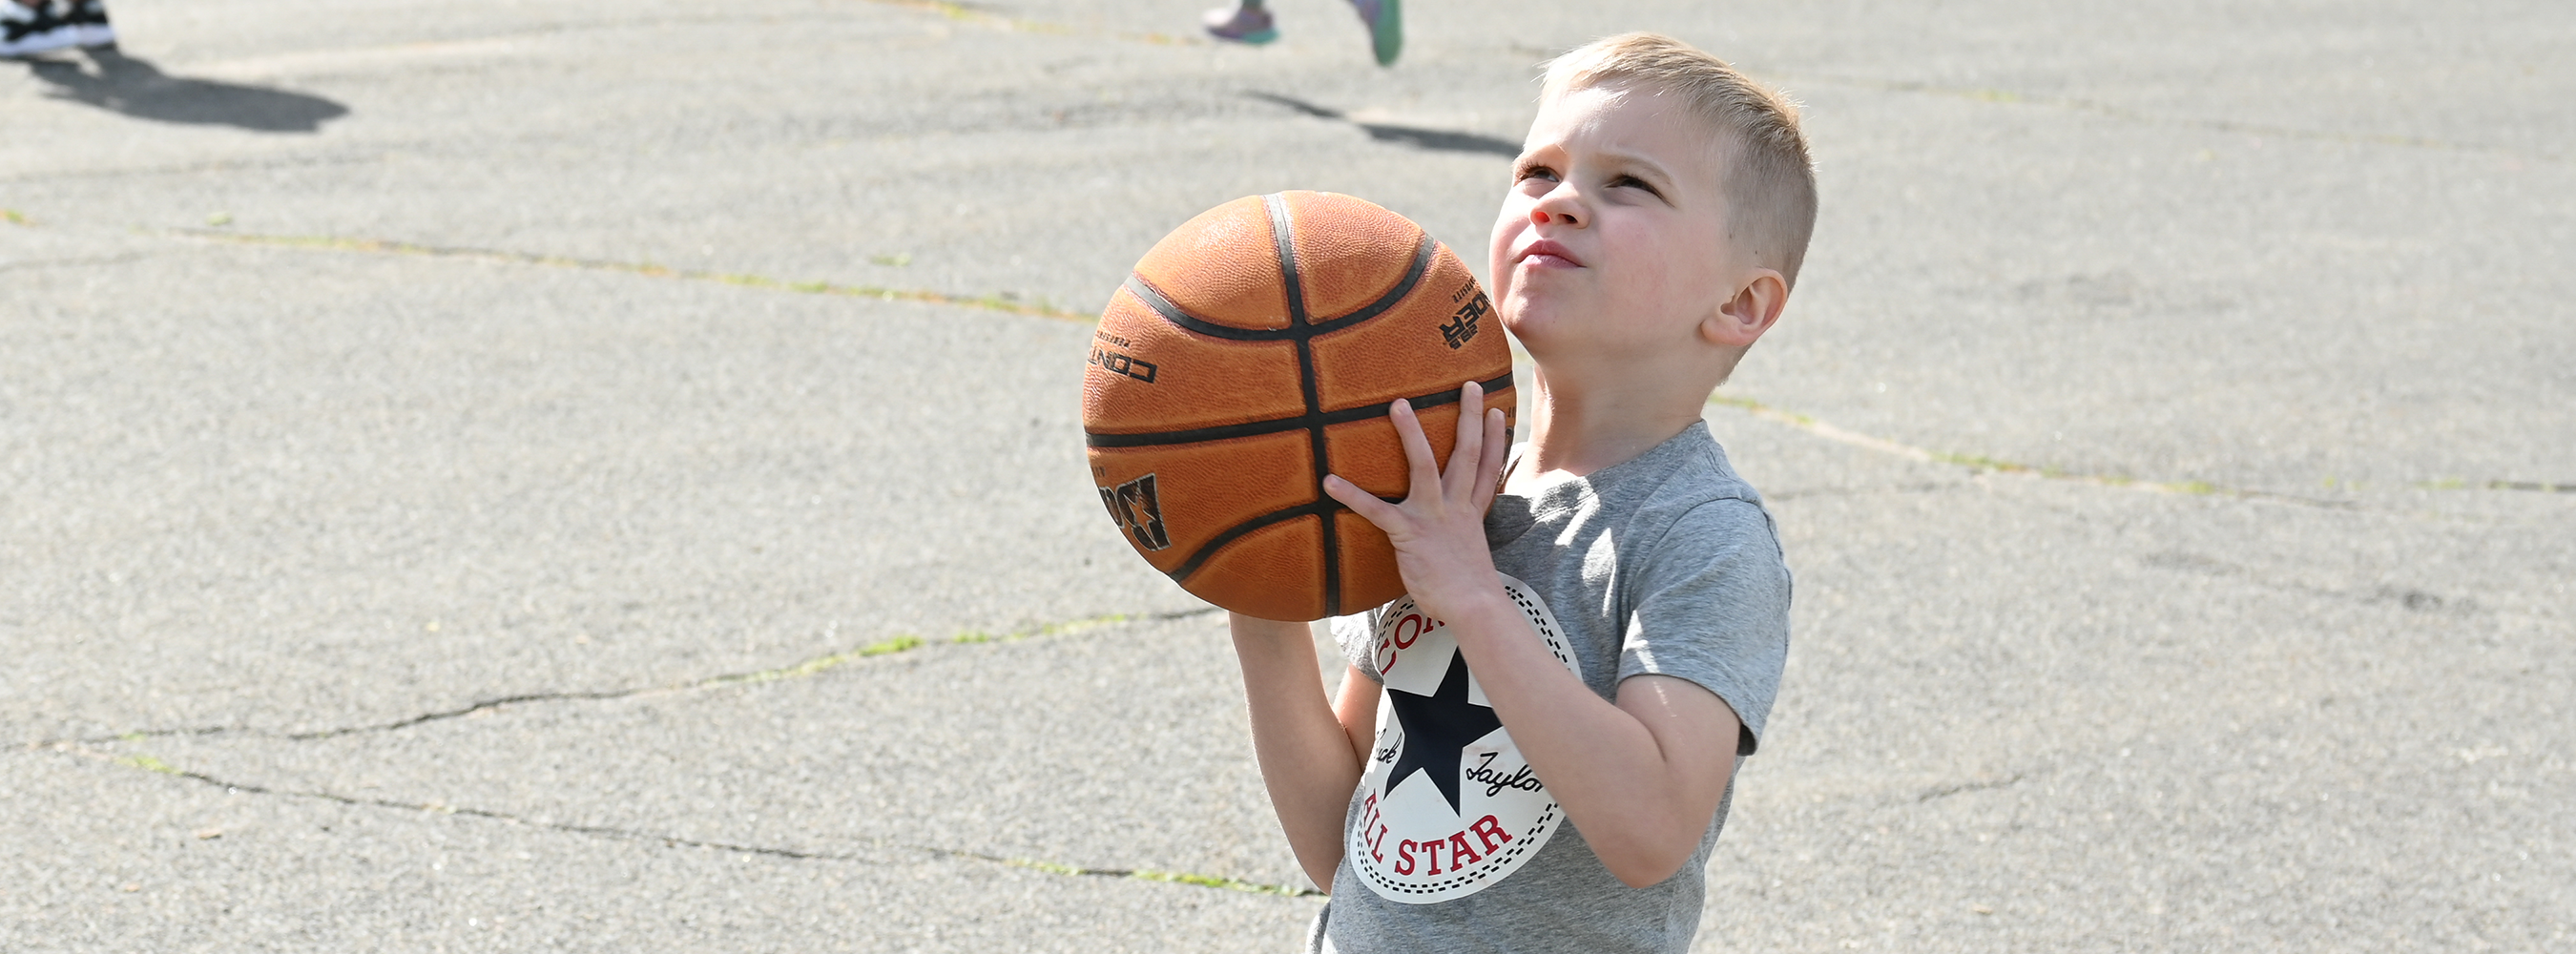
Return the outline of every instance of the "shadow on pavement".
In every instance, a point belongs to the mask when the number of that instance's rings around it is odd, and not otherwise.
[[[348,107],[326,98],[276,89],[167,75],[147,60],[122,54],[112,48],[86,50],[93,71],[72,60],[31,60],[31,73],[52,87],[45,92],[52,98],[76,101],[136,118],[171,123],[226,125],[264,132],[317,132],[322,123],[348,114]]]
[[[1349,119],[1345,113],[1282,95],[1255,91],[1244,94],[1249,97],[1285,106],[1310,116],[1350,123],[1366,132],[1374,139],[1432,150],[1491,154],[1515,159],[1520,154],[1520,143],[1489,136],[1452,131],[1362,122]]]

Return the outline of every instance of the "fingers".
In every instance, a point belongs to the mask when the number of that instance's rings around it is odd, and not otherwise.
[[[1472,380],[1462,384],[1452,452],[1442,471],[1444,491],[1451,498],[1465,497],[1472,500],[1474,489],[1473,484],[1482,454],[1482,388]]]
[[[1402,505],[1390,503],[1338,475],[1328,475],[1322,485],[1327,495],[1383,529],[1393,530],[1395,522],[1403,520],[1407,506],[1430,503],[1436,511],[1452,502],[1465,503],[1480,517],[1497,491],[1500,474],[1509,452],[1508,430],[1502,410],[1483,408],[1484,393],[1480,385],[1471,380],[1461,385],[1459,410],[1451,454],[1445,466],[1438,460],[1419,419],[1409,400],[1399,399],[1390,403],[1387,414],[1407,457],[1410,488]]]
[[[1327,475],[1322,483],[1323,490],[1329,496],[1382,530],[1388,530],[1401,513],[1397,505],[1389,503],[1338,475]]]
[[[1410,402],[1403,399],[1398,399],[1390,404],[1389,417],[1398,434],[1409,464],[1410,482],[1410,495],[1421,495],[1427,490],[1437,492],[1441,485],[1439,464]]]
[[[1494,497],[1499,493],[1503,468],[1507,463],[1510,451],[1506,419],[1502,408],[1491,408],[1483,414],[1483,453],[1476,466],[1476,496],[1473,502],[1480,515],[1490,505]]]

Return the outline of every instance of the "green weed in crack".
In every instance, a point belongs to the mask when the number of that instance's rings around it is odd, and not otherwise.
[[[1095,322],[1095,315],[1062,309],[1049,302],[1024,303],[1003,294],[969,296],[926,290],[843,284],[824,281],[792,281],[759,275],[673,268],[650,262],[626,262],[502,250],[335,236],[266,235],[181,228],[164,234],[196,239],[283,248],[338,251],[437,258],[456,258],[694,281],[791,292],[966,307],[1018,315],[1084,323]]]
[[[2059,109],[2097,115],[2144,125],[2182,126],[2256,137],[2275,137],[2363,146],[2393,147],[2503,156],[2529,161],[2558,164],[2576,161],[2576,157],[2558,153],[2531,151],[2490,143],[2444,139],[2408,134],[2351,132],[2202,117],[2160,115],[2101,100],[2027,93],[1991,88],[1947,86],[1919,81],[1893,81],[1844,75],[1785,76],[1774,72],[1773,77],[1796,83],[1822,83],[1893,93],[1949,97],[1985,103]]]
[[[1748,398],[1713,394],[1707,404],[1739,409],[1757,418],[1788,426],[1827,439],[1915,461],[1958,466],[1973,472],[2024,475],[2040,479],[2189,496],[2204,496],[2266,501],[2337,510],[2361,510],[2358,502],[2315,498],[2280,492],[2227,486],[2201,480],[2147,481],[2124,474],[2098,474],[2069,471],[2052,465],[2026,463],[1973,454],[1934,450],[1840,428],[1807,415],[1781,409]],[[2455,477],[2415,483],[2410,486],[2422,490],[2495,490],[2576,494],[2576,484],[2497,480],[2474,482]],[[2323,483],[2327,489],[2361,490],[2361,483],[2329,477]]]
[[[1320,896],[1323,892],[1286,886],[1254,883],[1226,877],[1179,872],[1171,872],[1148,869],[1138,869],[1128,873],[1129,877],[1145,880],[1209,887],[1258,894],[1274,894],[1291,897],[1306,896]]]
[[[1217,888],[1247,893],[1276,895],[1287,897],[1322,896],[1323,892],[1311,889],[1246,881],[1230,877],[1144,868],[1131,869],[1089,868],[1023,858],[1003,858],[981,855],[969,855],[980,860],[997,861],[1003,864],[1063,876],[1120,878]]]
[[[136,753],[118,759],[119,763],[161,774],[180,775],[184,773],[160,759],[147,753]]]
[[[2576,494],[2576,483],[2553,483],[2534,481],[2493,480],[2477,483],[2457,478],[2448,478],[2439,480],[2417,482],[2413,485],[2416,489],[2449,491],[2464,490],[2493,490],[2546,493],[2563,493]]]

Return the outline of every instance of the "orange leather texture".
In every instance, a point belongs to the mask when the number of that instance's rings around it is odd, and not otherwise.
[[[1123,287],[1114,296],[1094,334],[1092,363],[1086,374],[1083,393],[1085,426],[1093,433],[1153,433],[1300,416],[1304,408],[1295,343],[1287,341],[1255,342],[1225,340],[1188,332],[1163,319]],[[1125,356],[1125,370],[1113,370],[1114,356]]]
[[[1319,321],[1347,315],[1378,299],[1397,284],[1409,267],[1423,232],[1414,223],[1365,201],[1345,195],[1314,192],[1285,193],[1306,309]]]
[[[1258,618],[1294,621],[1312,620],[1325,616],[1322,590],[1316,583],[1323,575],[1318,516],[1308,515],[1259,529],[1239,538],[1211,557],[1184,587],[1213,604]]]
[[[1284,274],[1276,252],[1275,238],[1263,200],[1256,196],[1231,201],[1192,218],[1150,249],[1134,271],[1167,295],[1184,311],[1217,324],[1243,328],[1287,328],[1289,321]]]
[[[1466,380],[1489,380],[1509,371],[1511,358],[1501,326],[1488,300],[1458,349],[1447,345],[1468,326],[1456,319],[1459,309],[1474,309],[1484,293],[1463,264],[1443,246],[1435,255],[1431,268],[1409,297],[1374,320],[1313,338],[1320,396],[1326,410],[1385,404],[1394,399],[1453,389]]]

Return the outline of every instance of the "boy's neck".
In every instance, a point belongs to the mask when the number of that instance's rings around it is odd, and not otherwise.
[[[1551,377],[1542,369],[1533,369],[1527,449],[1505,479],[1505,492],[1522,493],[1572,477],[1582,477],[1642,455],[1702,419],[1706,392],[1688,394],[1689,386],[1640,387],[1638,380],[1591,387]]]

